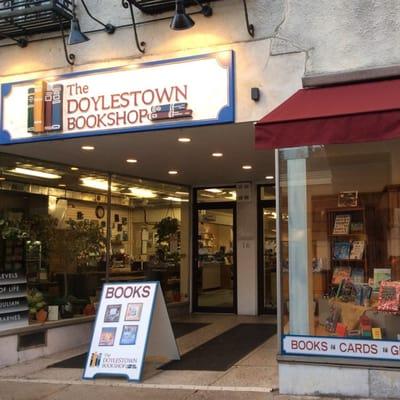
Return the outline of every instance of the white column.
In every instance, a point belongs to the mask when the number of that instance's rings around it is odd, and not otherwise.
[[[308,227],[307,208],[308,203],[307,196],[306,158],[294,158],[288,157],[287,162],[288,204],[289,225],[288,229],[289,261],[289,292],[290,334],[309,335],[312,331],[313,322],[312,299],[312,274],[309,259]]]
[[[257,315],[257,221],[257,194],[256,185],[252,185],[251,196],[251,201],[247,202],[238,202],[237,205],[237,295],[238,296],[237,311],[239,315]]]

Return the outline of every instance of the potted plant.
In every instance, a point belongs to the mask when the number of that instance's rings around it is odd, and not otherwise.
[[[5,219],[0,219],[0,238],[2,239],[17,240],[24,240],[29,238],[29,232],[21,227],[19,221],[12,221]]]
[[[76,221],[71,219],[66,222],[69,228],[66,232],[66,240],[68,243],[68,251],[67,256],[72,262],[76,263],[78,270],[86,270],[89,268],[92,261],[97,265],[97,261],[104,250],[106,245],[106,240],[103,235],[101,227],[93,221],[85,220]]]
[[[170,251],[170,245],[171,241],[177,241],[178,237],[179,227],[179,222],[177,218],[167,217],[162,219],[159,223],[155,224],[156,233],[157,239],[157,254],[162,257],[162,261],[166,261],[166,259],[173,254],[175,255],[175,261],[179,261],[179,254],[178,256],[178,260],[176,260],[176,252],[172,253]]]
[[[32,319],[36,319],[39,322],[45,322],[47,318],[48,313],[47,312],[47,304],[44,299],[43,293],[36,289],[32,289],[28,291],[27,299],[28,299],[29,312]]]

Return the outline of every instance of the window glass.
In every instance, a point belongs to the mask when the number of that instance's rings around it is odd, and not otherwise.
[[[30,322],[78,317],[95,313],[102,286],[106,280],[107,197],[108,175],[71,166],[62,166],[1,154],[0,159],[0,252],[1,308],[0,329],[25,325]],[[160,280],[167,301],[180,301],[188,297],[188,261],[189,191],[183,187],[151,183],[141,180],[113,176],[111,187],[111,250],[110,280],[132,281],[149,279]],[[162,251],[163,255],[156,260],[165,263],[166,274],[150,275],[148,265],[153,257]]]
[[[398,359],[396,343],[400,338],[400,140],[376,143],[319,146],[280,150],[281,179],[280,185],[281,215],[281,243],[282,293],[284,309],[284,328],[283,353],[292,354],[384,359],[389,360]]]
[[[114,187],[111,220],[111,260],[110,281],[140,281],[147,280],[160,282],[167,303],[187,300],[188,296],[189,209],[189,192],[181,187],[145,181],[137,179],[118,176],[114,176],[112,181]]]

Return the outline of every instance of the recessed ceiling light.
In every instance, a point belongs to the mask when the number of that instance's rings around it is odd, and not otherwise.
[[[17,167],[13,169],[9,171],[9,172],[17,174],[30,176],[47,179],[61,179],[61,176],[59,175],[47,172],[39,171],[31,169]]]
[[[178,173],[179,172],[175,170],[172,170],[168,171],[168,174],[171,175],[177,175]]]
[[[107,191],[108,189],[108,181],[104,179],[95,178],[89,177],[83,177],[85,178],[80,178],[81,182],[82,182],[81,185],[87,187],[100,190]],[[116,191],[116,187],[112,186],[111,187],[111,191]]]
[[[62,187],[66,187],[66,184],[60,184],[57,186]]]
[[[157,194],[152,191],[152,190],[136,187],[130,187],[129,190],[131,195],[135,197],[142,198],[153,198],[157,197]]]
[[[219,152],[215,152],[211,154],[213,155],[211,156],[216,157],[223,157],[223,153]]]
[[[137,160],[135,159],[127,159],[126,162],[129,163],[137,163]]]
[[[270,175],[269,175],[264,178],[268,180],[273,180],[274,178],[274,176]]]
[[[242,169],[247,170],[251,170],[252,168],[252,166],[250,165],[244,165],[243,164]]]
[[[222,190],[221,189],[213,188],[208,188],[210,189],[205,189],[205,191],[212,193],[222,193]]]
[[[87,151],[91,151],[95,149],[95,148],[94,146],[84,145],[86,146],[82,146],[81,149]]]
[[[174,192],[179,195],[185,195],[186,196],[190,194],[187,192],[179,191]]]
[[[185,137],[181,137],[177,140],[182,143],[187,143],[191,142],[191,138]]]
[[[77,167],[71,167],[70,169],[73,171],[77,171],[80,169]]]
[[[163,199],[168,201],[177,202],[186,202],[190,201],[188,199],[184,199],[172,196],[167,196],[169,197],[164,197]]]

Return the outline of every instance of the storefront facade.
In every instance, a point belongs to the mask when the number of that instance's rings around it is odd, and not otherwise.
[[[0,42],[1,123],[0,214],[11,229],[17,220],[26,222],[18,227],[20,235],[28,232],[36,215],[56,218],[58,226],[45,226],[54,230],[53,255],[35,270],[33,282],[38,292],[52,293],[54,299],[72,295],[81,315],[85,306],[95,302],[97,288],[104,280],[149,278],[161,280],[169,307],[190,312],[222,312],[249,315],[277,313],[280,348],[280,386],[283,393],[333,393],[329,383],[338,392],[340,373],[331,381],[319,380],[320,387],[309,377],[327,369],[336,371],[325,358],[313,358],[316,354],[291,354],[284,346],[293,336],[327,336],[321,310],[329,309],[329,290],[334,268],[359,263],[364,272],[363,281],[396,262],[396,150],[397,141],[368,144],[364,137],[357,141],[363,145],[346,144],[346,133],[336,142],[301,141],[308,129],[296,127],[284,132],[285,144],[280,136],[270,136],[267,146],[254,134],[254,124],[309,82],[314,86],[396,76],[396,69],[378,68],[399,63],[399,53],[388,51],[397,34],[396,15],[400,14],[399,5],[393,0],[367,8],[361,0],[344,5],[333,2],[249,0],[211,0],[212,16],[205,17],[194,4],[186,9],[196,23],[192,30],[174,31],[169,28],[174,11],[163,8],[156,12],[106,0],[87,5],[98,20],[118,27],[111,35],[85,13],[83,5],[77,1],[76,14],[90,41],[65,48],[58,32],[28,36],[28,46],[22,49],[6,38]],[[36,128],[34,115],[29,119],[29,95],[40,82],[42,92],[53,91],[52,115],[58,115],[53,99],[62,85],[62,126],[52,119],[50,130]],[[348,235],[357,234],[345,249],[364,242],[363,255],[348,263],[335,259],[335,215],[351,215]],[[382,373],[382,382],[396,372],[396,361],[367,358],[353,363],[340,356],[337,363],[352,366],[340,371],[367,379],[371,364],[393,369]],[[63,349],[63,338],[56,339],[51,350],[17,350],[18,336],[9,341],[15,347],[4,365]],[[62,240],[75,229],[75,240],[84,229],[105,244],[83,251],[68,237],[69,246],[62,248]],[[380,329],[384,340],[397,340],[392,316],[368,325]],[[358,192],[357,206],[343,213],[336,203],[340,192]],[[362,390],[350,383],[341,390],[346,395],[375,395],[366,382]],[[300,372],[308,374],[304,388],[291,378]],[[85,275],[84,293],[70,290]],[[86,334],[90,331],[90,321],[82,320],[78,325]],[[376,224],[385,234],[380,244],[376,244]],[[159,262],[170,265],[168,276],[159,265],[147,266]],[[341,321],[344,331],[361,330]],[[65,337],[64,321],[58,321],[60,332]],[[35,241],[44,242],[31,233],[33,255]],[[376,210],[389,210],[382,219]],[[129,6],[135,17],[136,38]],[[70,51],[75,54],[75,65],[71,65]],[[322,320],[315,333],[314,319]],[[279,112],[274,116],[286,126]],[[51,175],[32,175],[31,170]],[[80,305],[81,298],[94,300]],[[156,108],[167,105],[179,108]],[[159,235],[167,230],[163,241]]]
[[[302,89],[257,124],[256,140],[260,147],[276,146],[278,201],[277,214],[278,247],[279,333],[280,353],[279,357],[280,391],[287,393],[307,394],[314,392],[352,396],[381,397],[397,397],[399,330],[398,266],[397,181],[398,111],[397,96],[391,94],[398,84],[398,79],[381,80]],[[329,380],[315,379],[317,370],[319,374],[329,374]],[[293,137],[290,132],[305,131],[305,135]]]

